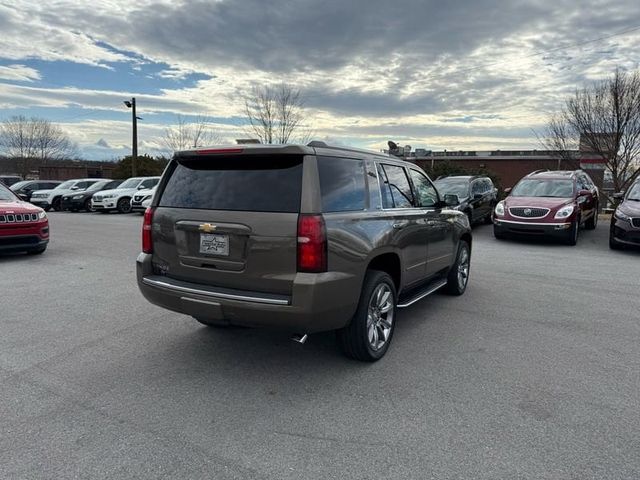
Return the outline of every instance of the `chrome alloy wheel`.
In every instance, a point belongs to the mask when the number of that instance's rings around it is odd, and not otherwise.
[[[458,262],[457,275],[458,284],[460,289],[464,290],[468,281],[470,265],[470,257],[469,252],[467,248],[462,248],[460,252],[460,257]]]
[[[370,298],[367,314],[367,335],[369,344],[372,349],[376,351],[381,349],[387,342],[390,336],[392,330],[394,318],[394,300],[391,288],[385,283],[381,283],[374,290]]]

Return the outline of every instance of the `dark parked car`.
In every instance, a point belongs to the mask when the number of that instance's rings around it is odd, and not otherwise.
[[[640,178],[628,189],[626,195],[618,194],[613,196],[623,200],[612,215],[610,230],[609,244],[611,249],[619,249],[625,246],[633,246],[640,247]]]
[[[313,142],[308,146],[286,145],[249,145],[179,152],[167,167],[143,222],[143,251],[137,259],[138,284],[144,296],[154,304],[189,315],[207,326],[233,325],[274,327],[297,333],[297,340],[304,341],[307,333],[337,330],[338,341],[346,354],[359,360],[373,361],[382,357],[389,348],[396,322],[396,309],[408,306],[441,288],[454,295],[461,295],[467,287],[472,241],[468,219],[463,213],[450,209],[427,176],[418,166],[389,156],[353,149],[329,147],[322,142]]]
[[[22,181],[22,177],[14,175],[0,175],[0,184],[9,187],[18,182]]]
[[[32,254],[40,254],[46,250],[49,240],[49,226],[47,216],[44,210],[20,199],[4,185],[0,184],[0,253],[15,252],[26,252]]]
[[[574,171],[536,171],[521,179],[514,188],[505,190],[509,195],[502,201],[498,203],[494,211],[494,234],[496,238],[501,239],[509,235],[545,236],[561,239],[570,245],[576,245],[580,228],[595,229],[598,221],[599,199],[599,192],[590,177],[583,170]]]
[[[76,212],[81,210],[92,211],[92,205],[91,201],[94,194],[100,191],[114,189],[118,187],[122,182],[122,180],[116,180],[104,179],[89,186],[86,190],[69,193],[62,196],[61,205],[61,209]]]
[[[460,203],[455,209],[459,210],[467,215],[471,223],[480,222],[491,223],[493,210],[498,200],[498,192],[490,178],[485,176],[448,176],[444,177],[439,177],[434,183],[441,194],[448,194],[457,195]]]
[[[61,181],[51,180],[24,180],[11,185],[10,189],[23,200],[27,201],[31,201],[31,196],[34,191],[41,190],[53,189],[62,183]]]

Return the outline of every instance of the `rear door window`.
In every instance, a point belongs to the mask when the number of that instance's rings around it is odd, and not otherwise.
[[[318,168],[322,199],[323,212],[359,211],[365,208],[365,179],[364,161],[356,159],[318,156]]]
[[[193,159],[182,159],[177,162],[165,187],[159,203],[160,207],[219,210],[271,212],[299,212],[301,194],[303,157],[295,155],[270,156],[258,155],[233,157],[204,157]]]
[[[411,208],[414,204],[414,200],[410,184],[405,169],[401,166],[386,164],[381,164],[380,167],[383,173],[381,177],[381,188],[384,208]]]

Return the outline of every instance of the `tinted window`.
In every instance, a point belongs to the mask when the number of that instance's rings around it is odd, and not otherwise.
[[[365,209],[365,195],[364,164],[363,160],[329,157],[318,157],[318,166],[323,208],[324,212],[356,211]]]
[[[378,173],[380,190],[382,203],[382,208],[393,208],[393,200],[388,184],[387,176],[382,167],[382,165],[377,165],[377,169]]]
[[[388,189],[393,203],[393,208],[405,208],[413,206],[413,197],[408,179],[404,168],[400,166],[385,164],[382,167],[386,175],[385,181],[383,187]]]
[[[110,189],[115,189],[123,182],[118,180],[116,181],[112,181],[105,186],[104,188],[105,190]]]
[[[183,160],[177,164],[168,181],[159,203],[160,207],[221,210],[277,212],[299,212],[302,182],[302,156],[269,156],[253,155],[233,158],[205,157],[193,160]]]
[[[484,189],[481,181],[474,181],[471,187],[471,191],[472,195],[482,194],[484,193]]]
[[[434,207],[438,201],[438,195],[436,189],[427,177],[422,173],[416,170],[410,169],[410,174],[415,188],[418,205],[422,207]]]

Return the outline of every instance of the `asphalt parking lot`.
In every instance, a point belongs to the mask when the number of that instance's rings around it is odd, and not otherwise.
[[[135,259],[139,250],[141,216],[51,213],[52,242],[45,255],[0,257],[0,478],[107,478],[428,479],[640,479],[640,252],[608,250],[606,223],[593,232],[583,232],[577,247],[541,243],[496,241],[487,225],[476,228],[470,285],[465,296],[455,298],[437,294],[401,312],[392,347],[381,362],[366,365],[343,358],[329,334],[314,335],[301,347],[280,334],[243,329],[210,330],[187,318],[152,306],[138,292],[135,280]]]

